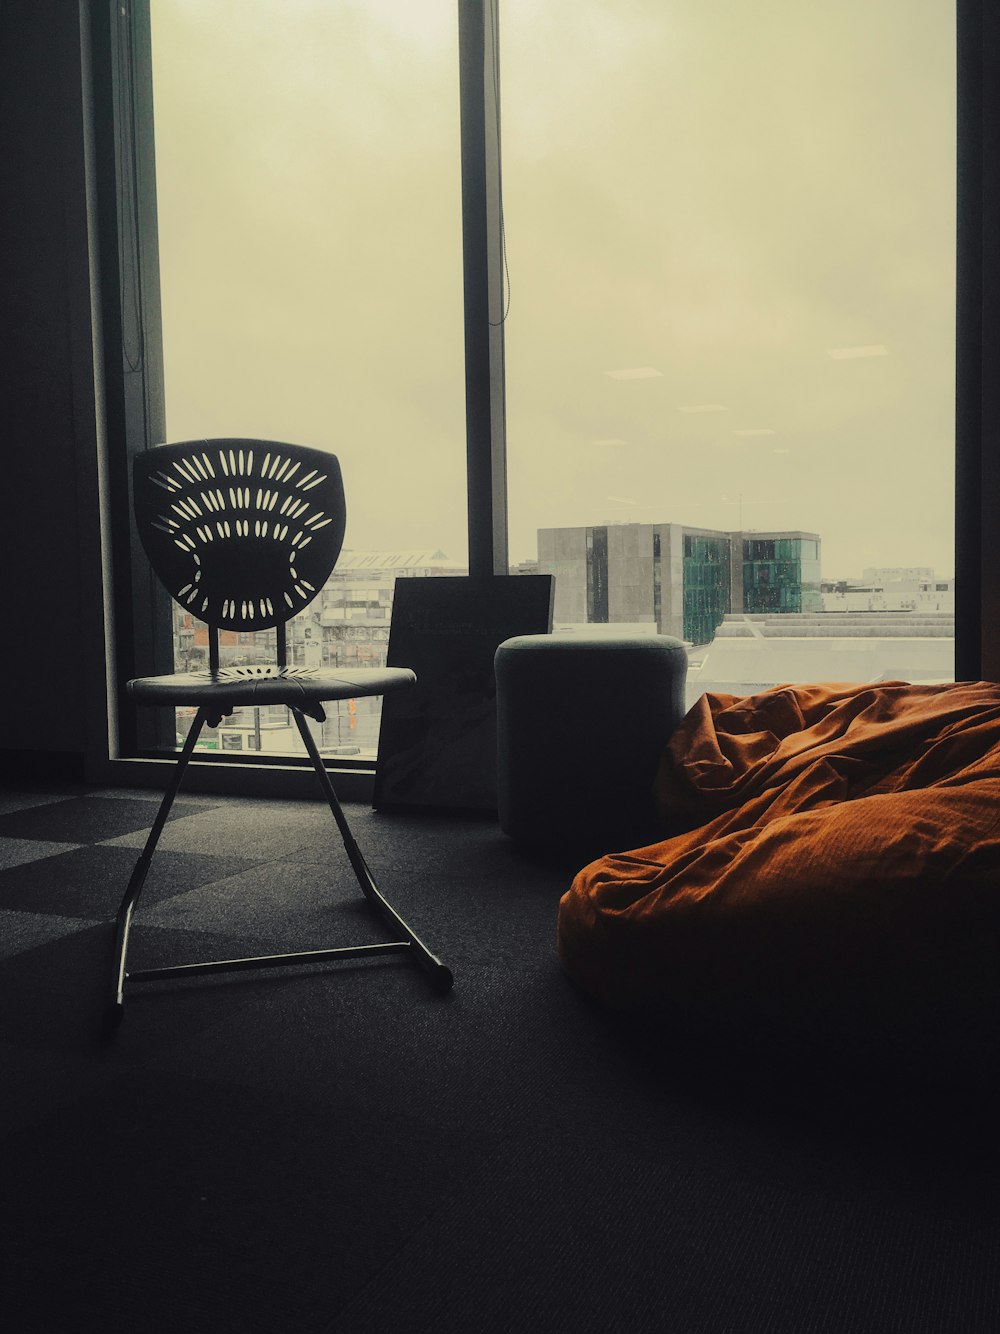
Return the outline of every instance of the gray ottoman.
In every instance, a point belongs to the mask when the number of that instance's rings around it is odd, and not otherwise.
[[[652,788],[663,747],[683,716],[687,655],[682,641],[666,636],[610,636],[557,633],[514,637],[500,644],[495,656],[498,738],[498,800],[500,828],[520,844],[589,860],[608,852],[641,846],[664,836],[654,808]]]

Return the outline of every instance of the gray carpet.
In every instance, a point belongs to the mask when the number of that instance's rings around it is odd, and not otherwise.
[[[384,892],[455,974],[455,991],[438,998],[415,968],[398,957],[276,974],[243,974],[137,988],[113,1045],[101,1040],[114,911],[157,805],[149,793],[0,792],[0,1125],[4,1138],[1,1206],[6,1234],[0,1283],[6,1327],[19,1331],[606,1331],[697,1332],[994,1331],[1000,1328],[1000,1175],[995,1133],[997,1101],[987,1070],[877,1071],[822,1052],[744,1049],[624,1022],[589,1003],[559,970],[554,941],[556,905],[574,869],[522,857],[488,820],[377,814],[356,805],[347,812]],[[323,805],[196,797],[178,801],[138,912],[132,966],[385,939],[357,892]]]

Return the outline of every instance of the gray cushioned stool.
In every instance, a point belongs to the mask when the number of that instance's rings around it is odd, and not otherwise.
[[[501,644],[496,653],[498,748],[498,804],[501,829],[520,844],[591,859],[608,852],[641,846],[665,836],[655,811],[652,789],[663,747],[683,716],[687,658],[683,642],[669,636],[556,634],[515,636]]]

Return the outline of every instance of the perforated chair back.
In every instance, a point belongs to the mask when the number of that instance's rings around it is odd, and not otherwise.
[[[227,438],[184,442],[155,447],[135,456],[133,467],[134,510],[140,539],[155,573],[180,605],[214,629],[263,630],[285,623],[314,599],[333,571],[342,547],[346,523],[346,505],[339,461],[335,455],[304,446],[269,441]]]

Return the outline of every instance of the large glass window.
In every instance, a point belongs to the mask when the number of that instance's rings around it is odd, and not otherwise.
[[[509,310],[505,318],[511,567],[556,573],[556,623],[624,625],[679,635],[691,644],[690,688],[746,692],[784,679],[947,679],[953,655],[955,21],[952,0],[842,0],[768,0],[768,4],[578,0],[504,0],[499,10],[505,241]],[[151,5],[158,234],[167,438],[237,434],[295,439],[337,451],[348,483],[349,528],[337,575],[289,634],[294,661],[342,666],[383,660],[395,580],[467,568],[457,21],[453,0],[415,6],[402,0],[158,1]],[[333,715],[318,740],[327,753],[373,755],[378,705],[361,700]],[[284,716],[238,716],[210,742],[230,753],[296,746]],[[204,628],[174,612],[175,662],[192,667],[204,659]],[[248,638],[223,645],[223,661],[252,663],[271,646]]]
[[[553,1],[503,0],[501,33],[505,225],[511,296],[506,338],[511,557],[557,574],[556,621],[571,624],[592,619],[594,551],[607,551],[602,619],[676,633],[692,641],[690,687],[742,693],[787,680],[948,679],[953,659],[955,20],[953,0],[789,0]],[[727,547],[727,561],[708,561],[713,541]]]
[[[331,583],[289,628],[289,654],[303,665],[377,665],[384,661],[395,578],[461,572],[467,563],[460,171],[457,28],[453,0],[414,5],[404,0],[155,0],[151,7],[157,205],[167,439],[232,435],[293,441],[331,450],[340,458],[347,493],[348,525],[344,551]],[[300,749],[285,713],[242,710],[203,743],[228,753]],[[331,707],[318,740],[326,754],[372,756],[377,742],[380,700],[362,700]],[[197,667],[208,651],[205,627],[174,609],[176,665]],[[223,636],[222,663],[254,662],[274,651],[266,636]]]

